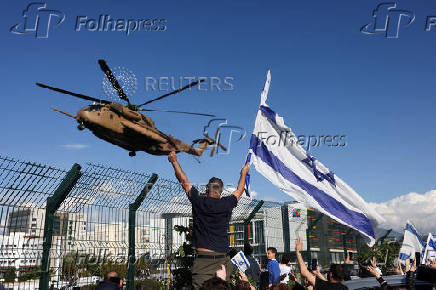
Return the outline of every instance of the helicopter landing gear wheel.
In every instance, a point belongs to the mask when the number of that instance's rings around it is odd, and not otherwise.
[[[77,127],[79,131],[80,129],[80,131],[85,129],[86,128],[84,124],[82,123],[80,123]]]
[[[135,151],[131,151],[130,153],[129,151],[129,156],[132,157],[136,156],[136,152]]]

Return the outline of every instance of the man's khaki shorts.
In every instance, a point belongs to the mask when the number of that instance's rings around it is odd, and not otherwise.
[[[211,252],[198,252],[192,268],[192,279],[193,285],[195,289],[200,289],[200,288],[204,282],[215,276],[217,270],[221,269],[221,265],[224,265],[226,268],[226,275],[227,281],[230,281],[230,277],[233,267],[230,257],[223,253]]]

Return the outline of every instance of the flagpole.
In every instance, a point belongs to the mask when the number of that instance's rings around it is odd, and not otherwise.
[[[421,264],[425,264],[426,256],[427,258],[428,247],[430,240],[430,239],[432,235],[430,232],[428,235],[427,242],[425,247],[424,254],[421,260]]]

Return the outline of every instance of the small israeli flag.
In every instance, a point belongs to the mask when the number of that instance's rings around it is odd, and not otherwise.
[[[436,237],[433,237],[433,236],[430,232],[427,239],[426,247],[425,245],[424,253],[422,261],[423,264],[428,260],[436,261]]]
[[[425,244],[422,239],[420,234],[417,231],[414,225],[409,221],[407,221],[404,233],[404,237],[402,247],[401,245],[399,257],[400,262],[404,263],[406,259],[411,259],[411,260],[415,259],[415,252],[423,253],[422,252],[425,246]]]
[[[243,274],[250,266],[250,264],[242,251],[239,251],[235,256],[231,258],[232,263],[238,267],[239,271],[241,271]]]

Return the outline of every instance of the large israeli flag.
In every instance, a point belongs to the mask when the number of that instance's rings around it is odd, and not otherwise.
[[[271,78],[270,70],[268,71],[265,86],[261,96],[261,103],[256,117],[255,126],[250,142],[250,146],[247,161],[253,164],[258,172],[262,174],[276,186],[298,201],[304,202],[306,206],[314,208],[343,224],[348,226],[358,231],[365,237],[368,244],[372,246],[375,241],[373,226],[383,220],[353,189],[307,152],[298,144],[297,139],[290,129],[284,123],[284,119],[266,104]],[[249,181],[247,179],[246,184],[247,190]]]
[[[404,236],[403,243],[400,249],[399,260],[403,262],[407,259],[415,259],[415,252],[423,253],[422,252],[425,246],[425,244],[422,239],[420,234],[417,231],[413,224],[409,221],[407,221],[404,233]]]

